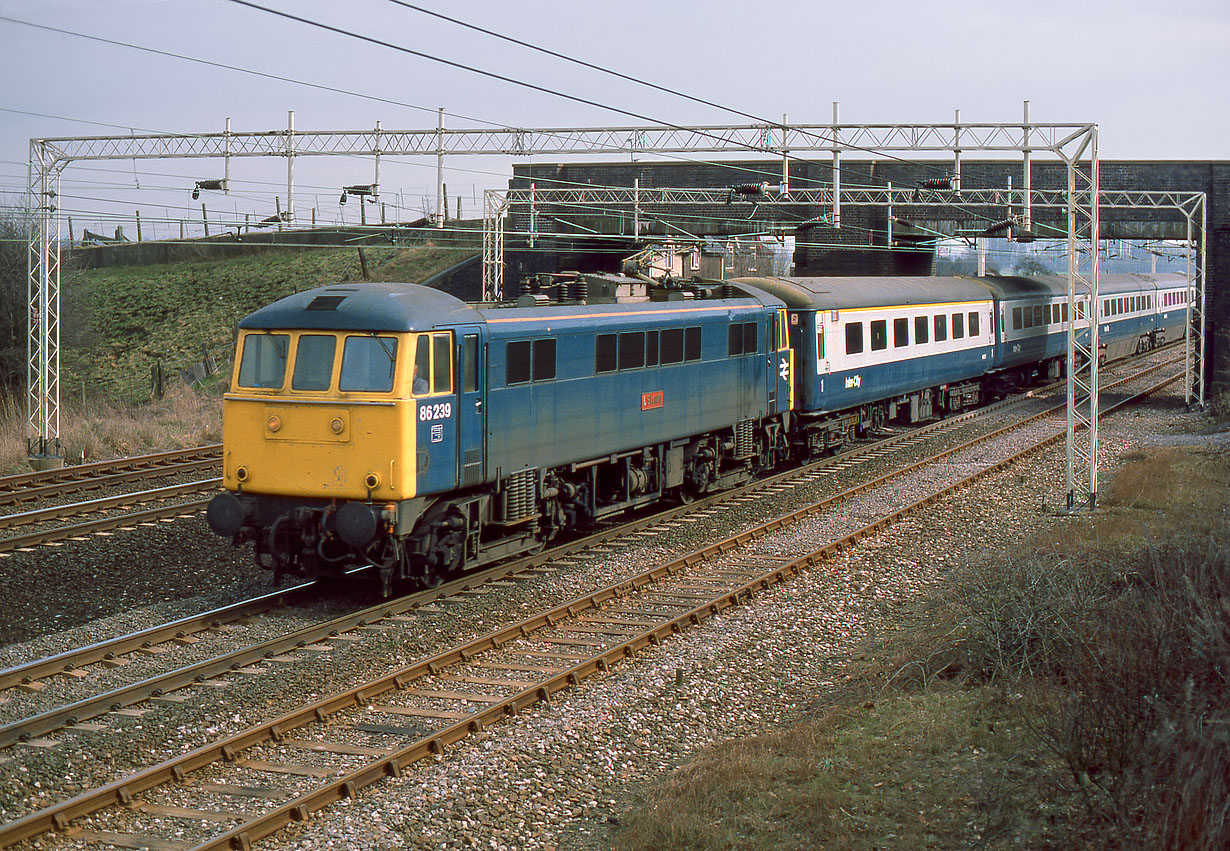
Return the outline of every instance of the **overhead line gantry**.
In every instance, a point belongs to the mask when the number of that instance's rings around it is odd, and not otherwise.
[[[1098,304],[1097,242],[1100,195],[1096,124],[1086,123],[1033,123],[1027,104],[1020,123],[967,123],[957,114],[952,122],[925,124],[852,124],[840,122],[836,103],[830,124],[761,123],[721,125],[446,129],[441,108],[437,127],[419,130],[364,130],[296,131],[291,113],[287,129],[247,132],[197,133],[47,138],[31,140],[27,208],[31,228],[29,248],[28,448],[32,461],[51,462],[60,456],[60,217],[57,212],[60,174],[72,163],[98,160],[225,159],[242,158],[284,158],[288,169],[286,222],[294,222],[293,165],[298,157],[311,156],[435,156],[437,160],[437,211],[443,211],[443,163],[446,156],[473,155],[621,156],[643,154],[767,154],[781,156],[783,194],[790,195],[788,161],[797,154],[828,154],[833,175],[826,199],[834,226],[840,226],[841,203],[868,201],[841,184],[841,154],[852,152],[880,155],[948,154],[952,167],[935,158],[937,172],[946,172],[952,205],[964,206],[961,178],[961,156],[971,153],[1017,154],[1022,158],[1023,184],[1019,192],[1021,227],[1029,229],[1034,201],[1055,203],[1053,191],[1037,196],[1031,184],[1031,157],[1045,153],[1066,165],[1068,181],[1058,200],[1067,211],[1069,336],[1069,379],[1067,484],[1070,504],[1095,502],[1097,491],[1098,323],[1077,318],[1076,303]],[[1187,200],[1189,230],[1203,247],[1190,278],[1203,284],[1204,196],[1195,213]],[[1203,379],[1202,336],[1189,343],[1189,359]],[[487,218],[501,216],[499,204],[488,203]],[[485,260],[493,260],[498,247],[484,243]],[[1203,286],[1198,295],[1203,330]]]

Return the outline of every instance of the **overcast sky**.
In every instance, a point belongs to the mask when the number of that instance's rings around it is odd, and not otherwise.
[[[947,123],[957,107],[966,122],[1018,122],[1026,98],[1035,123],[1097,122],[1102,158],[1230,159],[1230,118],[1225,91],[1230,81],[1230,3],[1221,0],[1041,0],[1018,6],[974,0],[831,2],[824,0],[625,0],[603,3],[554,0],[419,0],[418,5],[678,91],[773,120],[826,124],[839,100],[844,123]],[[222,0],[0,0],[0,162],[0,189],[12,203],[23,195],[30,139],[135,132],[220,132],[229,116],[235,131],[283,130],[292,109],[298,130],[434,128],[436,107],[445,107],[451,128],[489,124],[529,127],[596,126],[635,124],[628,116],[544,94]],[[747,123],[747,118],[590,71],[398,6],[395,0],[253,0],[335,27],[674,124]],[[88,164],[67,169],[63,205],[85,227],[108,226],[106,214],[144,206],[146,221],[200,213],[187,196],[194,178],[221,176],[221,162],[178,160]],[[296,204],[300,220],[315,206],[323,220],[357,213],[337,206],[338,186],[373,180],[370,160],[296,160]],[[247,161],[231,165],[235,192],[201,199],[227,212],[268,216],[285,189],[285,163]],[[505,186],[513,161],[451,158],[445,178],[468,218],[478,212],[483,188]],[[434,202],[435,160],[386,160],[381,165],[381,190],[413,210]],[[8,18],[343,90],[337,93],[23,25]]]

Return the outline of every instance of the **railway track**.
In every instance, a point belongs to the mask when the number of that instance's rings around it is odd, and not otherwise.
[[[840,455],[690,504],[625,522],[553,548],[549,552],[467,576],[433,590],[389,601],[268,639],[244,643],[228,652],[203,657],[198,653],[193,661],[93,694],[72,697],[59,704],[43,708],[22,719],[0,725],[0,749],[131,706],[255,662],[349,634],[377,622],[400,616],[436,599],[477,587],[628,535],[732,502],[756,498],[757,494],[829,477],[895,450],[916,448],[924,441],[1030,400],[1028,395],[849,450]],[[0,671],[0,689],[15,688],[38,694],[53,677],[85,679],[89,665],[121,665],[131,654],[160,656],[172,664],[176,649],[186,654],[202,631],[216,631],[228,625],[238,630],[247,621],[306,598],[315,583],[307,583],[215,610]],[[1135,379],[1173,363],[1167,360],[1134,375]],[[1035,420],[1054,413],[1058,406],[1052,405],[1031,416]]]
[[[24,475],[0,478],[0,510],[41,502],[44,506],[0,515],[0,530],[15,530],[0,539],[0,554],[106,532],[195,515],[208,504],[208,495],[216,491],[222,481],[216,476],[134,491],[124,489],[134,483],[145,483],[156,479],[179,478],[216,470],[219,463],[218,448],[208,446]],[[72,502],[64,501],[77,494],[109,492],[106,496]],[[133,511],[134,506],[152,506]]]
[[[1063,437],[1053,406],[1012,425],[967,441],[654,568],[396,670],[356,688],[345,690],[275,719],[0,827],[0,845],[56,829],[79,841],[156,844],[160,847],[243,847],[268,834],[421,759],[441,752],[461,739],[616,664],[790,576],[926,504]],[[947,458],[949,467],[976,462],[960,459],[1002,435],[1025,427],[1039,432],[1028,447],[989,464],[978,461],[976,471],[798,556],[798,548],[756,545],[818,512]],[[240,782],[192,782],[207,765],[212,776],[227,771],[271,777],[318,777],[322,781],[306,792],[285,787],[279,801]],[[168,845],[139,824],[145,815],[234,826],[212,835],[189,829],[190,842]],[[124,806],[87,827],[72,826],[71,821],[118,803]],[[138,799],[144,792],[163,787],[170,803]],[[784,477],[758,484],[759,489],[796,487]],[[397,615],[364,626],[380,629],[397,629]],[[797,480],[823,474],[818,464]],[[221,805],[219,797],[244,802],[238,807]],[[734,498],[753,499],[752,488]],[[1139,374],[1122,383],[1143,381]],[[1151,392],[1176,376],[1143,391]],[[690,510],[711,510],[699,503]]]
[[[94,484],[109,480],[113,483],[147,476],[152,473],[164,475],[219,464],[221,457],[221,443],[118,459],[67,466],[51,470],[0,477],[0,506],[26,500],[24,494],[37,493],[43,488],[59,486],[64,493],[92,489]]]

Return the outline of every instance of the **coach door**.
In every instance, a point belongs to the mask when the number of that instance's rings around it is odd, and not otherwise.
[[[417,411],[416,442],[416,490],[418,494],[439,493],[456,489],[458,480],[458,445],[459,400],[454,363],[453,331],[440,331],[416,335],[412,390]]]
[[[460,398],[458,416],[459,438],[458,442],[460,482],[463,488],[481,483],[485,475],[484,446],[486,413],[484,409],[485,341],[485,327],[476,325],[458,327],[459,342],[458,373],[460,381]]]
[[[770,387],[769,409],[772,414],[791,409],[793,405],[793,381],[790,344],[786,309],[777,310],[770,340],[774,343],[767,346]]]

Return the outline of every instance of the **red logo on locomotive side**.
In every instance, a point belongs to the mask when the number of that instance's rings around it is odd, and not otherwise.
[[[663,407],[664,403],[664,391],[654,391],[641,394],[641,409],[644,411]]]

